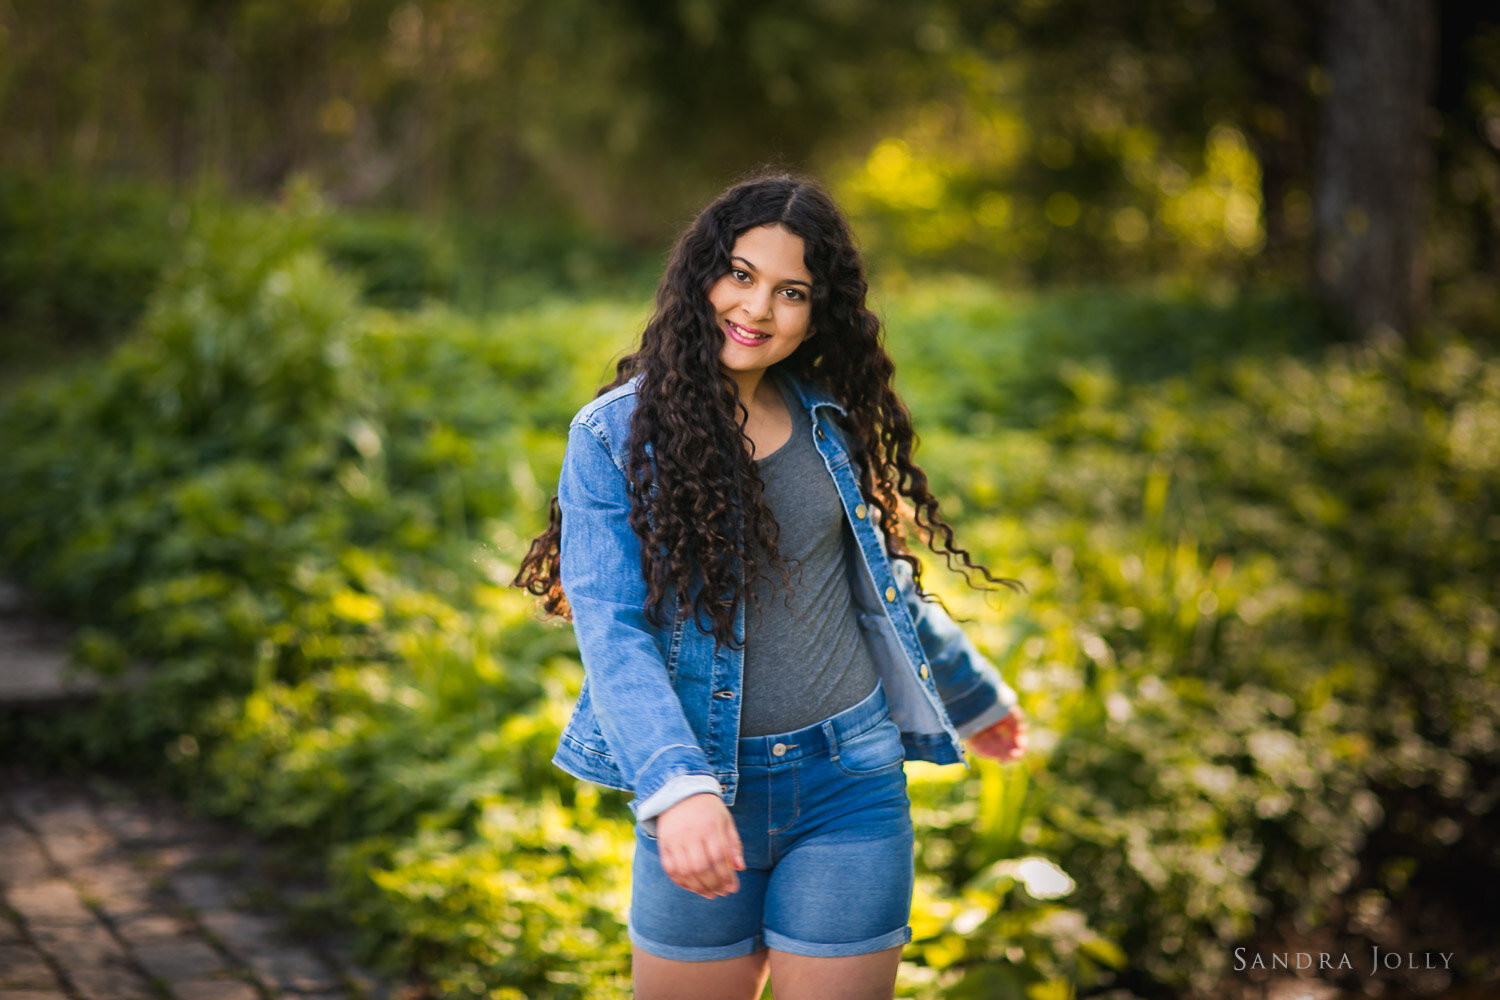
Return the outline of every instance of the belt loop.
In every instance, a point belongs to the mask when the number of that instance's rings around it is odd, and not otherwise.
[[[832,719],[826,719],[821,725],[822,730],[828,745],[830,756],[835,759],[838,757],[839,743],[835,725]]]

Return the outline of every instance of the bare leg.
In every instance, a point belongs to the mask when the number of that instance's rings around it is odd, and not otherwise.
[[[633,947],[631,957],[635,1000],[759,1000],[767,975],[767,951],[763,950],[738,958],[700,962],[689,962],[659,958]]]
[[[770,949],[770,970],[774,1000],[892,1000],[903,947],[897,946],[883,951],[847,957],[808,957]]]

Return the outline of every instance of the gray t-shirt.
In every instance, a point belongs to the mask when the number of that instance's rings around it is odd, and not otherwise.
[[[765,500],[779,527],[778,551],[788,564],[792,587],[789,596],[776,569],[767,566],[751,588],[759,603],[747,606],[743,688],[740,728],[742,737],[781,733],[817,723],[861,701],[874,690],[878,676],[858,626],[845,567],[847,529],[843,507],[821,456],[814,447],[809,416],[794,398],[786,398],[794,426],[788,443],[755,463],[765,486]]]

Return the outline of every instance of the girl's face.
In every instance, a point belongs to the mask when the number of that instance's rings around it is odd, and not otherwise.
[[[804,265],[804,241],[777,224],[749,229],[737,239],[731,254],[730,270],[709,289],[708,297],[725,338],[720,358],[722,368],[732,375],[763,374],[766,369],[790,355],[809,335],[812,277]]]

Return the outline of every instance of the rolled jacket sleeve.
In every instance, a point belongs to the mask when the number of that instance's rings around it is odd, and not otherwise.
[[[682,774],[669,780],[647,799],[638,799],[633,804],[636,816],[648,834],[656,835],[657,817],[678,803],[693,795],[705,793],[722,794],[719,782],[710,776],[694,774]]]
[[[1017,694],[937,601],[924,601],[917,592],[910,567],[905,561],[894,559],[892,569],[907,610],[916,628],[918,641],[929,664],[938,693],[950,718],[961,737],[966,738],[1005,718],[1018,702]]]
[[[562,516],[560,563],[562,586],[572,610],[573,626],[600,730],[636,796],[632,808],[650,802],[660,812],[674,791],[716,783],[708,759],[695,737],[668,676],[664,652],[657,644],[658,630],[646,619],[646,591],[639,539],[628,523],[630,500],[624,473],[615,463],[598,432],[580,420],[571,426],[557,493]],[[668,783],[688,775],[702,777],[690,783],[679,781],[666,790]]]

